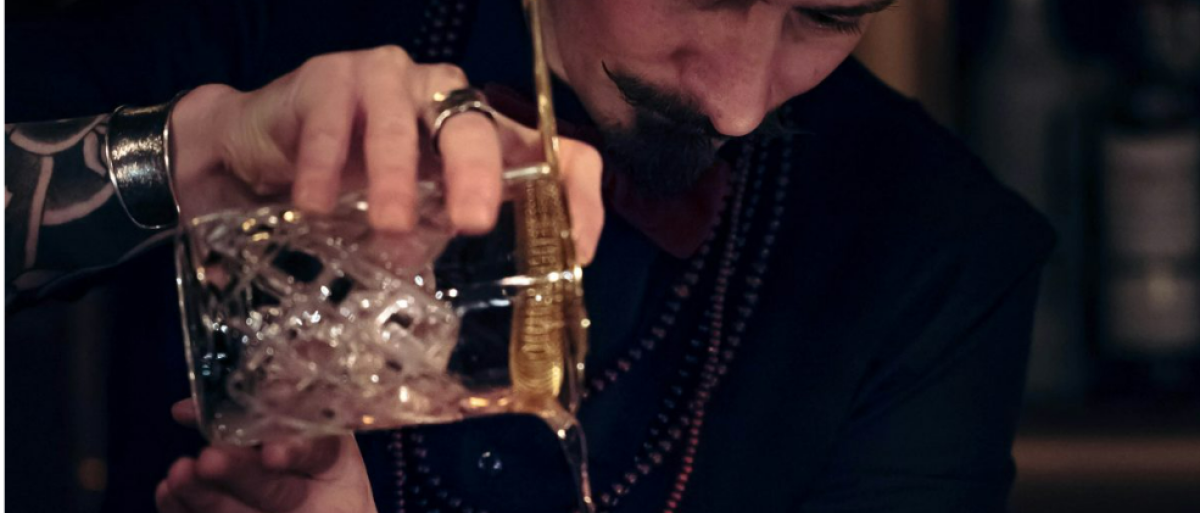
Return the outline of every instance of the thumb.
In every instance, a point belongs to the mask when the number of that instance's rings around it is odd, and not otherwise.
[[[604,222],[604,210],[601,192],[603,162],[600,153],[588,143],[559,136],[560,179],[567,197],[577,258],[582,265],[589,264],[595,253]],[[544,159],[542,138],[538,131],[524,126],[504,116],[498,116],[496,120],[506,166],[524,165]]]
[[[345,453],[358,451],[353,437],[330,436],[316,439],[294,439],[267,443],[263,446],[262,457],[264,465],[267,469],[308,476],[336,474],[341,469],[339,463],[349,459]]]
[[[195,402],[190,398],[175,402],[171,408],[171,416],[178,423],[187,427],[197,427],[198,413]]]

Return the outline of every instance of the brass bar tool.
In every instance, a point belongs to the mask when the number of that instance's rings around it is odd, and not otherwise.
[[[516,230],[517,273],[534,279],[534,285],[527,288],[513,302],[513,317],[509,356],[515,411],[538,415],[546,421],[559,438],[574,473],[580,497],[579,510],[587,512],[594,511],[586,469],[586,446],[582,432],[573,414],[577,410],[583,380],[588,320],[583,303],[582,270],[576,259],[567,200],[560,178],[559,142],[544,40],[543,14],[544,2],[537,0],[523,0],[532,41],[533,63],[539,129],[547,173],[539,173],[533,179],[515,184],[513,192]]]

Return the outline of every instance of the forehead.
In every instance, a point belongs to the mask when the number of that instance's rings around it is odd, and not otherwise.
[[[757,3],[808,9],[845,11],[851,13],[868,14],[881,11],[895,4],[897,0],[656,0],[660,2],[688,5],[696,8],[711,9],[726,7],[745,7]]]
[[[827,11],[840,11],[849,14],[865,15],[881,11],[895,4],[897,0],[758,0],[812,10]]]

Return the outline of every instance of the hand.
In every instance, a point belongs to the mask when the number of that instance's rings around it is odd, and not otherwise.
[[[264,196],[289,193],[299,208],[320,213],[329,212],[342,192],[366,188],[371,226],[383,232],[406,232],[415,225],[416,178],[438,173],[444,178],[448,216],[457,231],[474,234],[486,232],[494,225],[502,198],[501,169],[541,160],[541,143],[536,132],[500,115],[494,124],[481,114],[470,112],[454,116],[445,123],[439,138],[440,159],[435,156],[427,135],[434,119],[433,94],[468,87],[463,70],[447,64],[417,65],[400,47],[388,47],[318,56],[261,89],[245,93],[220,85],[202,86],[180,99],[171,118],[172,150],[176,189],[184,219],[223,208],[256,204]],[[568,196],[579,260],[590,262],[603,222],[600,186],[601,161],[598,152],[581,142],[564,139],[561,144],[561,175]]]
[[[260,448],[217,446],[206,447],[197,458],[181,458],[172,465],[167,476],[156,488],[155,498],[159,513],[372,513],[376,511],[364,465],[353,436],[343,436],[267,444]],[[192,399],[177,402],[172,408],[172,415],[181,423],[195,426],[196,412]]]

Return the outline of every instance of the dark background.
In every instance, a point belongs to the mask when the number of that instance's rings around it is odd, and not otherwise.
[[[904,0],[876,20],[858,52],[860,58],[894,87],[922,102],[935,117],[958,132],[1008,184],[1044,212],[1059,231],[1060,243],[1046,271],[1028,379],[1027,406],[1014,452],[1020,470],[1012,501],[1014,512],[1200,512],[1200,299],[1196,294],[1200,263],[1200,120],[1196,102],[1200,72],[1200,0]],[[199,437],[169,421],[168,406],[188,394],[169,249],[164,246],[131,262],[80,294],[8,316],[6,327],[6,505],[14,512],[152,511],[152,491],[175,455],[197,450]],[[138,0],[9,0],[8,20],[65,16],[85,17]],[[1173,254],[1150,253],[1123,246],[1114,225],[1184,242]],[[1141,147],[1138,159],[1117,160],[1114,153]],[[1177,326],[1169,339],[1153,336],[1165,326]],[[6,52],[20,52],[23,42],[8,39]],[[1131,211],[1129,203],[1159,207]],[[1160,188],[1127,186],[1151,181]],[[1170,203],[1154,194],[1174,192]]]

